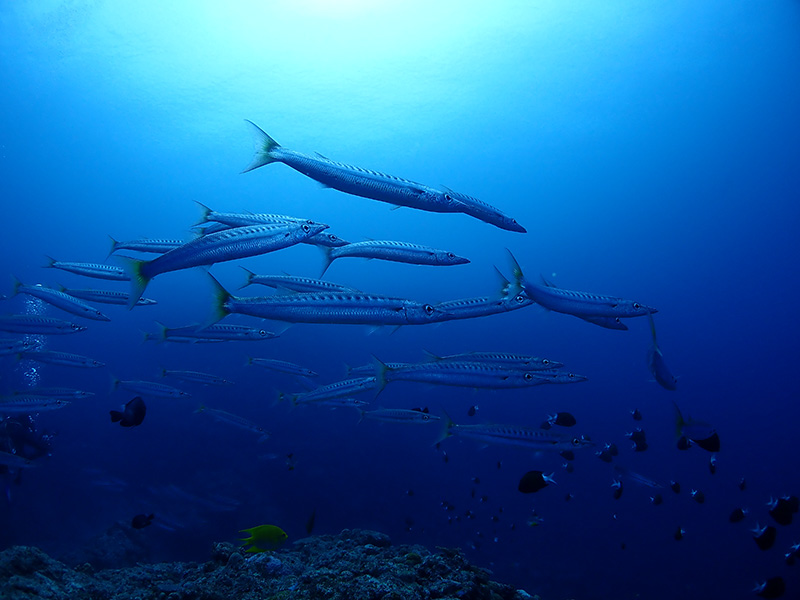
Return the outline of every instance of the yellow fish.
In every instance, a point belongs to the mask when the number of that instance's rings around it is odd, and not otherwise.
[[[264,552],[277,549],[285,542],[288,537],[285,531],[278,527],[273,525],[261,525],[253,528],[240,530],[240,532],[248,533],[250,537],[244,538],[240,538],[244,546],[251,545],[246,550],[247,553],[255,553]]]

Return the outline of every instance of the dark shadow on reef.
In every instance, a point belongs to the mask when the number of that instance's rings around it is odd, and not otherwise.
[[[309,537],[295,542],[291,549],[251,555],[228,543],[214,544],[210,561],[203,563],[172,563],[142,564],[128,568],[97,570],[89,561],[72,569],[32,547],[14,547],[0,553],[0,598],[7,600],[51,599],[56,600],[119,600],[136,598],[140,600],[253,600],[312,599],[415,600],[447,598],[466,600],[524,600],[532,597],[523,591],[491,581],[489,571],[470,565],[459,550],[439,548],[434,554],[421,546],[392,546],[388,536],[376,532],[360,530],[344,530],[341,534]]]

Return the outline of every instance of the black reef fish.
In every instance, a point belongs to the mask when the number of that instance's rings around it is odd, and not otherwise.
[[[545,488],[550,483],[554,484],[556,483],[552,478],[553,474],[547,475],[540,471],[529,471],[523,475],[518,484],[518,490],[525,494],[538,492],[540,490]]]
[[[778,576],[770,578],[766,581],[759,584],[753,589],[754,594],[766,599],[773,599],[781,597],[785,591],[785,583],[782,577]]]
[[[154,514],[144,515],[146,514],[139,514],[132,518],[131,526],[135,529],[141,529],[149,526],[154,518]]]
[[[757,525],[756,528],[752,530],[754,539],[756,543],[761,550],[767,550],[772,547],[776,539],[777,531],[774,526],[766,526],[762,528]]]
[[[137,396],[127,403],[123,408],[122,412],[110,410],[111,421],[115,423],[119,422],[122,427],[131,427],[140,425],[144,420],[146,412],[146,407],[144,402],[141,397]]]

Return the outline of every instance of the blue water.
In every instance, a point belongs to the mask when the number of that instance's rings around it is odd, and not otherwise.
[[[294,325],[275,340],[191,346],[140,342],[157,320],[175,327],[207,319],[211,303],[207,278],[201,269],[159,275],[145,293],[160,304],[144,308],[102,307],[113,319],[74,336],[52,336],[46,347],[96,357],[109,365],[98,371],[39,366],[41,385],[84,388],[97,396],[36,418],[39,428],[56,433],[51,456],[23,474],[19,485],[5,477],[0,512],[0,547],[26,543],[62,555],[137,513],[156,513],[150,536],[153,560],[205,560],[212,541],[235,540],[239,529],[265,523],[280,525],[293,541],[305,535],[305,522],[316,509],[316,534],[363,526],[387,532],[396,542],[463,547],[470,560],[542,598],[749,598],[754,583],[779,574],[787,581],[787,597],[800,597],[799,566],[785,566],[782,554],[800,538],[800,524],[780,527],[774,548],[761,552],[748,529],[772,522],[765,505],[771,496],[800,493],[797,453],[797,308],[800,213],[800,4],[792,1],[542,2],[475,3],[363,2],[222,3],[55,1],[0,4],[0,177],[3,202],[2,275],[10,290],[12,273],[25,282],[124,290],[126,286],[44,269],[47,254],[64,261],[103,262],[113,238],[189,237],[199,201],[221,211],[273,212],[313,218],[346,240],[395,239],[445,248],[472,260],[468,266],[441,268],[344,258],[334,263],[325,278],[364,290],[434,302],[497,293],[494,265],[510,276],[505,249],[511,248],[532,280],[541,273],[563,288],[615,295],[655,306],[659,343],[679,389],[669,393],[652,381],[645,362],[651,336],[645,319],[629,320],[629,332],[610,331],[536,306],[486,318],[372,333],[358,325]],[[398,383],[389,386],[373,405],[446,411],[459,423],[496,422],[535,426],[554,411],[570,411],[579,422],[572,432],[621,447],[615,462],[658,481],[679,480],[680,495],[665,489],[663,506],[652,506],[650,489],[626,482],[622,499],[612,499],[613,469],[585,449],[567,474],[559,457],[452,438],[433,448],[437,427],[360,422],[354,410],[303,409],[274,404],[279,391],[301,391],[298,381],[242,365],[250,355],[295,361],[318,371],[322,383],[345,378],[345,363],[423,360],[423,348],[441,354],[490,349],[547,356],[590,378],[583,384],[491,392]],[[401,209],[327,189],[281,164],[240,175],[253,150],[243,119],[252,119],[286,147],[476,196],[515,217],[529,233],[509,233],[464,215]],[[143,426],[123,431],[107,415],[134,395],[110,389],[111,378],[157,380],[161,367],[211,372],[237,382],[231,389],[184,384],[192,399],[149,399]],[[323,256],[306,245],[212,267],[211,272],[232,290],[245,281],[239,265],[260,273],[318,276]],[[686,413],[715,425],[723,443],[711,476],[704,449],[676,450],[672,400]],[[193,412],[202,403],[261,423],[273,436],[266,442]],[[0,393],[26,386],[32,365],[2,356]],[[557,484],[528,497],[516,491],[519,477],[531,468],[554,473]],[[628,412],[640,408],[650,449],[634,454],[624,434],[637,425]],[[732,526],[727,516],[737,505],[751,508],[746,521]],[[4,300],[1,313],[23,312],[25,297]],[[533,508],[544,520],[537,528],[525,525]],[[693,487],[707,496],[702,506],[688,498]],[[227,323],[256,323],[254,319],[229,317]]]

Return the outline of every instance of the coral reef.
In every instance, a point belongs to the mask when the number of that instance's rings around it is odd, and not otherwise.
[[[533,598],[525,592],[490,580],[490,572],[469,564],[460,550],[440,548],[434,553],[421,546],[392,546],[389,537],[376,531],[344,530],[338,535],[321,535],[298,540],[289,548],[273,552],[249,555],[227,542],[213,545],[210,562],[202,563],[159,563],[116,569],[97,570],[88,562],[72,569],[32,547],[13,547],[0,553],[0,598],[7,600],[45,599],[50,600],[270,600],[293,599],[425,600],[436,599],[485,600],[522,600]]]

